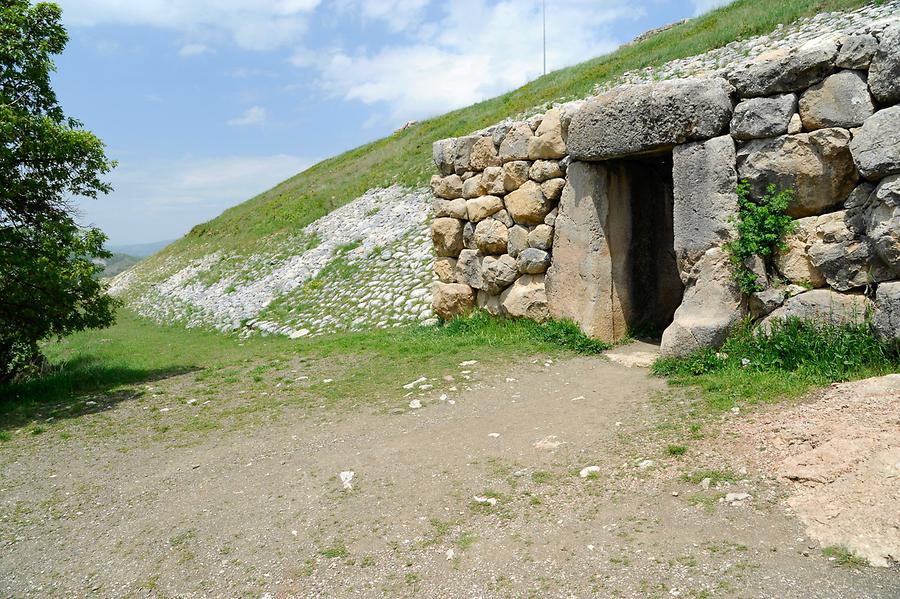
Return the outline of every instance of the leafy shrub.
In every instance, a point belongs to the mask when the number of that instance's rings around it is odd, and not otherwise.
[[[779,191],[775,185],[770,185],[763,197],[755,200],[751,196],[751,186],[747,180],[740,182],[737,189],[739,208],[737,223],[738,238],[726,246],[735,269],[735,279],[742,292],[748,295],[761,289],[757,275],[747,267],[748,260],[759,255],[767,264],[776,251],[786,249],[784,238],[793,231],[795,226],[793,219],[785,213],[794,197],[794,191],[789,189]]]

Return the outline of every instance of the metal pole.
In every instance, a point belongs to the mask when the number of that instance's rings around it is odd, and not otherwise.
[[[542,0],[543,26],[543,72],[545,76],[547,73],[547,46],[546,17],[546,0]]]

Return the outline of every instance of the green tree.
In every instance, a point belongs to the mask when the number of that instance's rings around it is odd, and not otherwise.
[[[93,260],[110,256],[103,248],[106,237],[98,229],[79,227],[72,202],[77,197],[95,198],[112,190],[101,178],[116,165],[106,158],[104,144],[76,120],[66,117],[51,86],[50,75],[55,69],[53,56],[62,52],[68,40],[57,4],[45,3],[32,4],[27,0],[3,0],[0,4],[0,383],[19,376],[40,364],[39,342],[88,328],[108,326],[113,322],[116,302],[106,294],[106,288],[97,275],[102,268]]]

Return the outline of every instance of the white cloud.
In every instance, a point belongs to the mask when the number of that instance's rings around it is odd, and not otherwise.
[[[308,17],[322,1],[319,0],[209,0],[57,0],[63,9],[65,22],[72,26],[123,25],[144,25],[184,32],[197,36],[216,37],[225,34],[245,49],[266,50],[297,42],[306,29]]]
[[[703,14],[717,8],[733,2],[735,0],[691,0],[692,3],[695,9],[695,16]]]
[[[312,165],[316,161],[290,155],[280,154],[271,156],[230,156],[214,158],[129,162],[125,161],[109,176],[116,190],[110,197],[80,201],[81,222],[99,225],[110,237],[113,244],[139,243],[179,237],[196,224],[213,218],[226,209],[249,199]]]
[[[341,50],[324,57],[301,48],[292,60],[298,67],[314,67],[319,73],[319,84],[338,96],[368,104],[386,103],[391,120],[397,123],[431,115],[470,104],[519,86],[541,74],[543,60],[540,2],[459,0],[445,4],[445,11],[439,20],[426,24],[418,23],[420,3],[413,0],[390,0],[385,4],[396,4],[403,18],[399,22],[417,23],[406,32],[407,41],[373,51],[367,49]],[[548,66],[551,70],[573,64],[611,50],[619,44],[609,27],[617,20],[637,17],[643,13],[626,0],[609,0],[599,8],[594,0],[557,0],[548,14]],[[367,18],[391,18],[376,8],[380,3],[367,0],[343,0],[344,7],[354,4]]]
[[[193,57],[212,52],[211,48],[204,44],[196,43],[190,43],[181,47],[178,54],[182,57]]]
[[[248,126],[261,125],[265,123],[267,119],[267,112],[265,108],[260,106],[254,106],[249,108],[241,115],[233,119],[229,120],[227,124],[231,126]]]
[[[383,21],[394,31],[401,31],[420,23],[423,16],[423,11],[431,0],[335,0],[334,8],[342,15],[356,15],[365,21]]]

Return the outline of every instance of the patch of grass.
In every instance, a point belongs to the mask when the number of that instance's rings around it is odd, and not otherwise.
[[[537,484],[548,484],[553,482],[558,478],[554,473],[547,471],[534,471],[531,476],[532,481]]]
[[[721,494],[711,495],[700,493],[696,493],[687,497],[686,499],[689,504],[694,506],[701,507],[708,512],[712,512],[718,503],[718,500]]]
[[[654,374],[667,377],[674,385],[697,385],[703,389],[707,407],[713,411],[722,411],[743,403],[771,402],[804,394],[812,388],[838,382],[883,375],[900,370],[900,347],[880,341],[870,324],[823,325],[792,319],[773,322],[768,333],[755,328],[746,320],[726,341],[721,350],[702,350],[684,358],[662,358],[653,365]]]
[[[733,483],[739,480],[739,476],[732,472],[726,470],[710,469],[702,469],[682,476],[683,480],[692,484],[700,484],[703,480],[708,478],[710,481],[710,486],[713,487],[723,482]]]
[[[822,554],[839,566],[857,569],[870,566],[869,560],[858,555],[853,552],[845,546],[830,546],[822,549]]]
[[[474,533],[462,533],[457,540],[456,545],[460,550],[464,551],[468,549],[474,545],[479,539],[478,535]]]
[[[440,326],[382,329],[295,340],[277,336],[243,339],[211,331],[159,325],[122,310],[114,327],[100,331],[85,331],[43,347],[51,365],[49,375],[29,381],[0,387],[0,430],[12,430],[53,417],[57,421],[82,415],[92,410],[83,400],[100,401],[108,409],[118,402],[135,400],[146,395],[145,385],[191,372],[209,386],[208,395],[213,398],[218,389],[250,380],[269,392],[269,400],[245,401],[240,408],[244,413],[273,406],[275,381],[288,361],[307,360],[318,367],[324,378],[335,378],[334,384],[313,386],[304,392],[292,394],[289,401],[297,403],[316,397],[330,404],[397,398],[398,382],[408,380],[411,373],[437,376],[457,371],[459,361],[476,358],[483,364],[525,355],[591,351],[592,346],[571,329],[575,325],[496,319],[482,312]],[[189,424],[194,431],[213,431],[220,424],[210,416]]]
[[[350,553],[343,541],[336,541],[328,547],[321,550],[320,555],[327,559],[344,559],[349,557]]]
[[[687,451],[687,447],[682,445],[668,445],[665,450],[667,455],[675,457],[679,457],[684,455]]]

